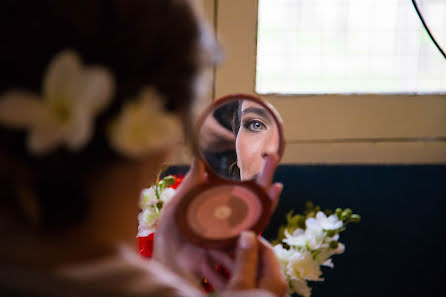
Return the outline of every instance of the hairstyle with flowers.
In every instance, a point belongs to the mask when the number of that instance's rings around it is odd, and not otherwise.
[[[136,158],[151,150],[161,149],[166,143],[155,129],[150,130],[156,115],[163,115],[155,119],[169,132],[181,129],[170,121],[168,112],[180,115],[187,119],[190,107],[197,91],[197,81],[203,68],[214,64],[218,58],[218,46],[198,16],[193,4],[186,0],[117,0],[113,1],[91,0],[71,0],[13,1],[1,0],[0,5],[0,91],[0,206],[22,214],[18,196],[23,189],[31,189],[41,209],[40,227],[45,231],[53,231],[79,222],[86,213],[88,206],[82,193],[85,180],[106,164],[128,158]],[[146,131],[141,132],[140,126],[147,127]]]

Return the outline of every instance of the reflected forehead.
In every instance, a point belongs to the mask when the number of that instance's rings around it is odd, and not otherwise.
[[[253,113],[257,114],[261,116],[269,116],[269,112],[261,105],[257,103],[245,100],[244,100],[242,104],[242,109],[241,107],[242,113],[242,114]]]

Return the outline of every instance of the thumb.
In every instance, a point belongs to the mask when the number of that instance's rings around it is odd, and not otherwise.
[[[268,192],[268,195],[272,202],[271,210],[271,214],[274,212],[277,207],[279,200],[280,195],[283,189],[283,184],[281,183],[274,183],[270,188]]]
[[[229,283],[229,289],[234,290],[242,290],[251,289],[256,287],[256,279],[258,259],[258,249],[257,238],[255,234],[251,231],[245,231],[240,235],[236,252],[235,267],[234,265],[233,275]]]
[[[269,189],[270,186],[274,176],[275,170],[278,165],[279,158],[277,154],[268,154],[264,159],[261,171],[260,172],[257,177],[256,181],[258,185],[262,187],[266,190]]]

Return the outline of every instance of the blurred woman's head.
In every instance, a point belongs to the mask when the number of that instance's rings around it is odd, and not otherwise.
[[[213,37],[200,19],[191,1],[173,0],[147,1],[143,0],[33,1],[5,1],[0,2],[0,105],[15,96],[19,98],[16,103],[26,97],[41,103],[45,96],[53,98],[50,109],[56,112],[62,121],[72,116],[74,107],[64,97],[68,90],[79,98],[84,98],[86,103],[78,106],[90,105],[79,116],[89,118],[76,121],[59,136],[54,136],[57,129],[41,119],[36,121],[43,124],[25,128],[10,118],[0,122],[0,209],[15,212],[17,216],[28,217],[26,208],[34,203],[39,207],[39,227],[46,231],[65,228],[81,221],[88,213],[90,204],[85,193],[85,186],[106,173],[108,168],[116,164],[132,164],[132,168],[139,170],[147,183],[162,162],[169,148],[153,144],[148,150],[140,150],[122,140],[146,133],[143,129],[132,129],[132,125],[146,123],[145,112],[156,110],[167,117],[181,118],[185,124],[182,128],[188,130],[190,112],[194,101],[207,86],[200,85],[202,74],[216,62],[218,49]],[[167,132],[161,128],[153,131],[153,143]],[[68,131],[86,123],[83,132],[71,135]],[[73,79],[73,73],[79,74],[78,68],[93,70],[80,75],[81,79]],[[30,116],[30,104],[23,107],[23,118]],[[33,197],[33,203],[23,202],[23,196]],[[79,84],[89,95],[88,100],[80,91]],[[117,129],[112,138],[109,132]],[[149,101],[154,96],[159,102]],[[135,135],[124,132],[132,130]],[[73,85],[66,81],[77,81]],[[143,141],[152,140],[146,136]],[[52,145],[52,141],[61,145]]]

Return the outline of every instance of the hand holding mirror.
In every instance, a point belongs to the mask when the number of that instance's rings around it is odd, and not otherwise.
[[[233,94],[218,99],[209,107],[204,112],[198,121],[194,139],[194,155],[204,163],[207,176],[206,181],[194,187],[184,195],[176,212],[176,221],[179,228],[185,237],[194,244],[209,248],[230,248],[234,246],[240,233],[245,230],[252,230],[257,233],[261,232],[268,222],[272,211],[272,202],[264,188],[258,183],[257,179],[262,177],[262,171],[269,156],[274,155],[281,157],[284,150],[284,144],[281,120],[278,114],[272,106],[256,96],[244,94]]]

